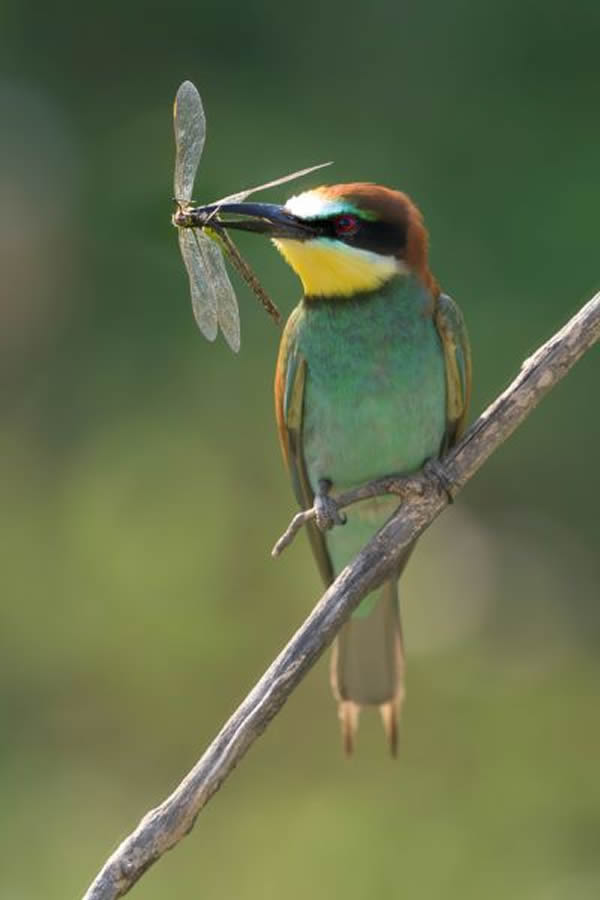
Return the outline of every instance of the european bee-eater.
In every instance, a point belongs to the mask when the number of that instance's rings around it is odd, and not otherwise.
[[[438,458],[457,440],[464,426],[469,399],[471,373],[469,344],[460,309],[439,287],[428,266],[428,237],[419,211],[406,194],[370,182],[318,187],[290,198],[284,206],[250,203],[226,203],[218,208],[219,217],[226,226],[267,234],[300,278],[305,294],[290,316],[282,336],[275,377],[276,414],[283,453],[298,501],[304,509],[312,506],[315,496],[330,488],[341,491],[384,475],[415,473],[427,460]],[[380,710],[392,753],[396,753],[398,718],[404,694],[404,659],[397,582],[413,548],[409,548],[391,579],[363,600],[336,640],[331,667],[333,690],[338,702],[345,751],[351,753],[361,705],[376,705]],[[396,502],[392,497],[371,499],[349,508],[346,525],[323,533],[315,524],[308,525],[312,550],[327,586],[393,512]]]

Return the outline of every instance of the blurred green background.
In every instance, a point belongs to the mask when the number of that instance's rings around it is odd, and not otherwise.
[[[276,563],[268,551],[294,509],[273,426],[271,384],[279,334],[242,284],[242,355],[204,341],[194,326],[184,272],[170,224],[173,156],[171,106],[178,83],[190,77],[203,94],[210,130],[196,196],[203,201],[325,159],[335,159],[327,180],[375,180],[407,190],[423,209],[432,237],[432,269],[465,311],[474,349],[474,415],[484,407],[517,371],[521,362],[600,286],[598,243],[600,109],[599,3],[520,0],[316,3],[46,4],[5,0],[0,6],[0,196],[2,419],[0,684],[0,897],[21,900],[79,897],[115,844],[178,782],[321,593],[304,537]],[[377,715],[364,715],[355,759],[344,761],[323,659],[204,814],[189,838],[142,879],[136,897],[353,898],[380,896],[554,900],[600,897],[600,654],[598,479],[598,350],[594,350],[560,385],[428,533],[409,568],[402,592],[409,671],[400,760],[390,763]],[[240,246],[287,314],[300,294],[297,280],[267,243],[242,235]]]

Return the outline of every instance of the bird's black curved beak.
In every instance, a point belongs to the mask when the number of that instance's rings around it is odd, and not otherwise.
[[[196,220],[198,225],[209,225],[212,219],[218,226],[228,229],[236,229],[263,234],[272,238],[284,238],[296,240],[307,240],[316,236],[317,230],[314,226],[287,212],[284,207],[275,204],[234,202],[226,202],[191,208],[185,211],[190,218]]]

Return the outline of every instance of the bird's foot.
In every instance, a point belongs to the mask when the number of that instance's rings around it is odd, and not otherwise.
[[[423,467],[423,472],[425,476],[436,483],[440,491],[446,494],[449,503],[454,503],[453,487],[452,483],[447,474],[441,462],[435,458],[430,458],[425,463]]]
[[[328,479],[320,479],[318,485],[318,491],[314,499],[315,519],[317,525],[321,531],[328,531],[336,525],[344,525],[347,520],[346,515],[340,511],[337,503],[335,499],[329,496],[332,484]]]

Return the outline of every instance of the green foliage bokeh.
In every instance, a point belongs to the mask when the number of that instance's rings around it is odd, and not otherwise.
[[[271,391],[278,332],[239,282],[243,352],[234,358],[223,342],[207,344],[194,327],[183,270],[170,224],[173,158],[171,105],[178,83],[190,77],[203,93],[209,136],[196,194],[205,201],[319,161],[335,159],[327,180],[374,180],[404,189],[418,201],[430,229],[432,269],[465,311],[474,351],[473,415],[495,396],[526,357],[598,287],[599,5],[583,1],[360,3],[134,3],[115,5],[9,3],[0,6],[0,242],[1,254],[0,355],[5,385],[0,433],[2,559],[0,621],[0,898],[78,897],[110,850],[179,780],[319,596],[319,580],[303,538],[275,564],[268,549],[295,509],[274,433]],[[390,763],[377,717],[365,714],[354,760],[342,759],[324,659],[200,819],[193,834],[134,889],[138,897],[304,898],[394,896],[531,900],[597,897],[600,889],[597,696],[600,688],[598,589],[598,350],[593,350],[506,445],[423,541],[402,585],[409,686],[399,762]],[[300,289],[280,258],[262,241],[247,235],[239,244],[286,314]]]

